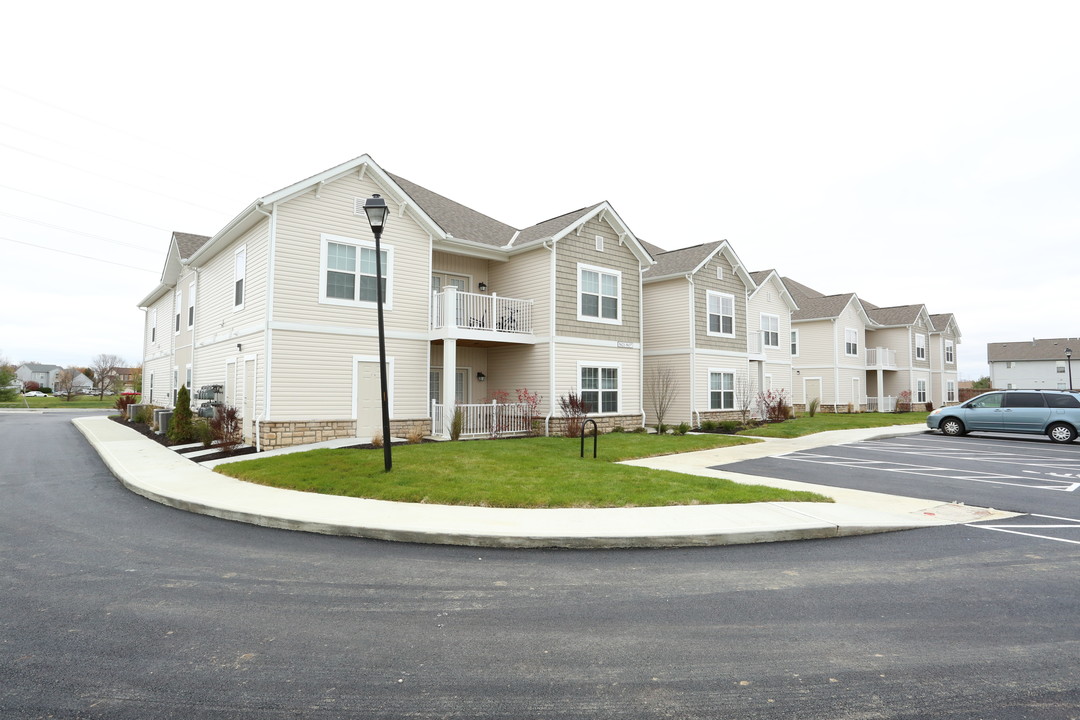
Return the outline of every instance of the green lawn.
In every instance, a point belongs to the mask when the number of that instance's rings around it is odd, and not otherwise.
[[[793,438],[831,430],[881,427],[894,425],[915,424],[924,424],[928,413],[924,411],[900,413],[856,413],[846,414],[818,413],[813,417],[805,415],[781,423],[769,424],[739,433],[739,435],[782,438]]]
[[[116,396],[107,396],[99,400],[96,396],[76,395],[69,401],[62,397],[55,396],[37,397],[24,397],[20,395],[15,400],[0,402],[0,408],[42,409],[57,408],[88,409],[113,409],[116,401]]]
[[[747,438],[719,435],[663,436],[615,433],[598,438],[598,458],[592,459],[592,442],[586,441],[586,458],[580,458],[580,440],[554,437],[399,445],[393,448],[393,471],[385,473],[383,450],[318,450],[220,465],[216,471],[250,482],[310,492],[386,500],[456,505],[537,508],[576,507],[621,507],[745,503],[775,501],[832,502],[828,497],[806,492],[796,492],[672,472],[614,464],[619,460],[676,453],[755,442]]]

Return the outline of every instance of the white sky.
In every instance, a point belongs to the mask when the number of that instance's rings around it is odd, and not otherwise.
[[[958,354],[964,380],[986,374],[986,342],[1080,335],[1080,3],[1070,2],[554,2],[199,2],[182,3],[8,3],[0,61],[0,358],[85,366],[102,351],[140,363],[142,315],[135,304],[157,285],[171,230],[212,235],[254,199],[366,152],[391,171],[518,228],[607,199],[639,237],[669,249],[727,238],[752,270],[772,268],[826,293],[854,292],[879,306],[925,303],[931,313],[954,312],[964,337]]]

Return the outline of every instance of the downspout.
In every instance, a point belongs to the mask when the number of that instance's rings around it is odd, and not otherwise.
[[[700,413],[696,407],[696,393],[697,389],[696,376],[696,303],[695,286],[692,274],[686,274],[686,278],[689,284],[689,308],[690,368],[690,386],[689,390],[691,421],[697,416],[697,421],[695,425],[700,427],[701,420]]]
[[[639,376],[639,404],[641,415],[641,425],[644,429],[646,425],[646,415],[644,397],[644,320],[644,304],[643,281],[643,274],[648,268],[639,268]]]
[[[261,427],[262,423],[269,420],[270,408],[270,385],[272,346],[271,323],[273,319],[274,285],[276,225],[276,203],[270,213],[257,206],[253,209],[257,212],[264,214],[269,221],[268,256],[268,269],[266,295],[266,309],[264,329],[264,349],[265,357],[263,366],[264,380],[264,398],[262,415],[256,420],[256,451],[261,453]]]
[[[839,339],[837,333],[838,325],[837,318],[832,318],[832,322],[834,326],[834,361],[833,365],[834,369],[834,395],[833,412],[836,413],[839,402],[839,356],[838,349]]]
[[[555,353],[556,347],[555,339],[556,322],[555,308],[556,292],[556,254],[555,241],[545,241],[542,245],[551,252],[549,294],[549,411],[544,420],[545,430],[545,436],[550,435],[550,425],[554,412],[556,400],[556,383],[555,379],[556,363]]]

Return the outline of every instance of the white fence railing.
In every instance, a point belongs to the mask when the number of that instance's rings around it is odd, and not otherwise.
[[[894,349],[880,348],[868,348],[866,351],[866,366],[874,368],[878,367],[887,368],[896,368],[896,353]]]
[[[499,403],[495,402],[484,404],[460,404],[453,406],[446,406],[432,401],[432,420],[433,434],[449,436],[455,410],[460,410],[462,414],[462,424],[461,437],[497,437],[511,435],[522,435],[530,433],[532,420],[530,405],[522,403]]]
[[[497,333],[519,333],[528,334],[533,332],[532,300],[501,297],[494,294],[482,294],[462,292],[455,289],[449,289],[433,294],[431,323],[433,329],[443,328],[450,324],[469,329]]]
[[[891,396],[882,397],[879,408],[879,398],[867,396],[867,410],[870,412],[895,412],[896,408],[896,398]]]

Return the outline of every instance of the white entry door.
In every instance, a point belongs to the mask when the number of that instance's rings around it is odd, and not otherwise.
[[[366,438],[372,437],[382,432],[381,411],[381,384],[378,362],[364,361],[357,361],[356,366],[356,396],[355,400],[356,414],[356,436]]]

